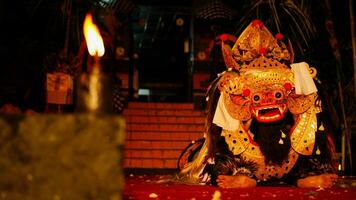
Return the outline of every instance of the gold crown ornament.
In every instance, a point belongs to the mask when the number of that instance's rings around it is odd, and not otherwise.
[[[227,45],[222,42],[222,48],[223,56],[225,63],[228,68],[233,68],[237,70],[244,68],[261,67],[266,68],[275,67],[276,64],[280,65],[283,62],[290,62],[292,58],[286,46],[282,41],[284,36],[280,33],[276,33],[275,38],[264,25],[260,20],[256,19],[251,23],[248,26],[237,39],[232,49]],[[250,62],[255,61],[256,64],[256,59],[258,59],[257,63],[260,63],[260,65],[250,65]]]

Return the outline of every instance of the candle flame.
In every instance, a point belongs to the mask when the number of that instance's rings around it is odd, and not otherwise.
[[[86,16],[83,27],[85,39],[86,39],[86,43],[88,48],[88,51],[91,56],[98,56],[100,57],[104,55],[105,51],[105,50],[102,37],[101,36],[98,27],[93,23],[93,19],[91,14],[89,12]]]
[[[341,171],[342,167],[340,163],[338,166],[338,170]]]

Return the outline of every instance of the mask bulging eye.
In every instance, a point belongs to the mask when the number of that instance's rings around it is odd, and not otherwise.
[[[253,98],[254,102],[258,102],[260,100],[260,96],[258,95],[254,95]]]
[[[276,99],[281,99],[283,96],[282,92],[277,91],[277,93],[276,91],[274,95]]]

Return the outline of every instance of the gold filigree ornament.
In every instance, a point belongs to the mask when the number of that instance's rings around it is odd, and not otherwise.
[[[258,144],[254,142],[246,129],[240,124],[239,128],[235,131],[223,130],[221,136],[223,136],[228,146],[230,151],[235,155],[240,155],[248,161],[252,161],[258,165],[258,170],[255,174],[259,180],[266,180],[273,177],[280,178],[285,174],[289,172],[296,162],[299,154],[306,155],[310,155],[312,154],[315,142],[315,134],[317,127],[316,114],[313,108],[309,110],[309,111],[301,115],[296,119],[296,123],[291,134],[291,147],[287,158],[282,165],[275,164],[271,163],[267,164],[265,163],[265,159],[259,148]],[[318,147],[316,153],[318,156],[321,153]],[[283,138],[283,132],[281,137]]]
[[[287,49],[285,44],[279,39],[274,37],[264,25],[261,21],[255,20],[246,28],[238,38],[234,45],[232,49],[227,45],[222,42],[221,44],[222,46],[223,57],[226,65],[229,69],[231,67],[239,71],[242,65],[254,60],[262,56],[278,61],[290,61],[291,57],[289,52]]]
[[[315,142],[315,133],[317,130],[317,120],[316,113],[314,108],[311,108],[306,112],[302,114],[297,117],[293,132],[292,131],[291,138],[291,145],[294,150],[299,153],[303,155],[310,155],[312,154]]]
[[[266,180],[273,177],[281,178],[285,174],[289,172],[296,162],[299,154],[306,155],[311,155],[312,153],[315,142],[315,134],[317,125],[316,116],[314,109],[313,109],[303,114],[296,119],[296,123],[291,134],[291,148],[287,158],[282,165],[272,164],[266,164],[265,159],[263,155],[260,150],[259,146],[256,144],[242,125],[235,131],[231,131],[223,130],[221,135],[225,138],[226,143],[227,143],[230,150],[234,155],[241,155],[245,159],[249,161],[255,162],[258,166],[257,168],[258,170],[255,174],[259,180]],[[317,150],[316,154],[319,155],[321,150]]]
[[[251,137],[241,124],[236,131],[231,131],[223,130],[221,135],[225,138],[226,143],[227,143],[230,150],[234,155],[241,155],[242,158],[248,161],[254,162],[257,166],[257,171],[253,174],[260,180],[267,180],[274,177],[276,178],[280,178],[286,174],[292,169],[298,158],[298,154],[292,147],[290,150],[288,156],[281,165],[271,163],[265,164],[265,158],[262,153],[257,143],[255,143]]]
[[[317,93],[313,93],[309,95],[292,95],[288,96],[287,101],[287,105],[289,109],[292,114],[300,114],[305,112],[315,105],[318,98],[318,97]]]

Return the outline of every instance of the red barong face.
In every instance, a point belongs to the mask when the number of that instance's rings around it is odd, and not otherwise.
[[[281,69],[255,70],[247,70],[240,73],[229,71],[225,72],[222,76],[219,83],[219,88],[223,96],[224,104],[228,113],[234,118],[241,121],[246,121],[253,118],[262,123],[276,122],[282,119],[289,110],[294,116],[296,116],[305,112],[312,108],[320,108],[316,105],[317,93],[313,93],[308,95],[299,95],[295,94],[295,90],[293,82],[293,73],[289,68]]]
[[[219,88],[224,97],[224,103],[227,111],[232,117],[241,121],[246,121],[253,118],[262,123],[276,122],[284,118],[285,114],[289,111],[294,115],[298,115],[305,112],[314,105],[317,96],[315,87],[309,87],[314,85],[312,78],[315,77],[316,71],[305,63],[295,64],[289,65],[288,63],[293,62],[293,56],[291,56],[285,44],[281,40],[284,38],[279,36],[275,38],[268,30],[261,21],[257,20],[250,24],[240,35],[232,48],[222,42],[222,47],[223,57],[228,71],[224,72],[221,76],[219,84]]]
[[[259,122],[265,123],[278,121],[283,118],[287,111],[286,96],[286,92],[282,87],[275,85],[274,87],[270,87],[266,86],[264,90],[254,92],[249,97],[252,102],[251,109],[253,117]]]
[[[262,65],[262,68],[241,70],[240,73],[230,71],[223,74],[220,82],[219,89],[224,95],[224,103],[227,110],[231,116],[241,121],[246,121],[253,118],[262,123],[276,122],[282,119],[288,111],[288,99],[293,92],[293,75],[292,71],[282,64],[279,64],[277,68],[269,69],[265,69]],[[269,66],[269,60],[265,58],[260,58],[263,59],[262,63]]]

